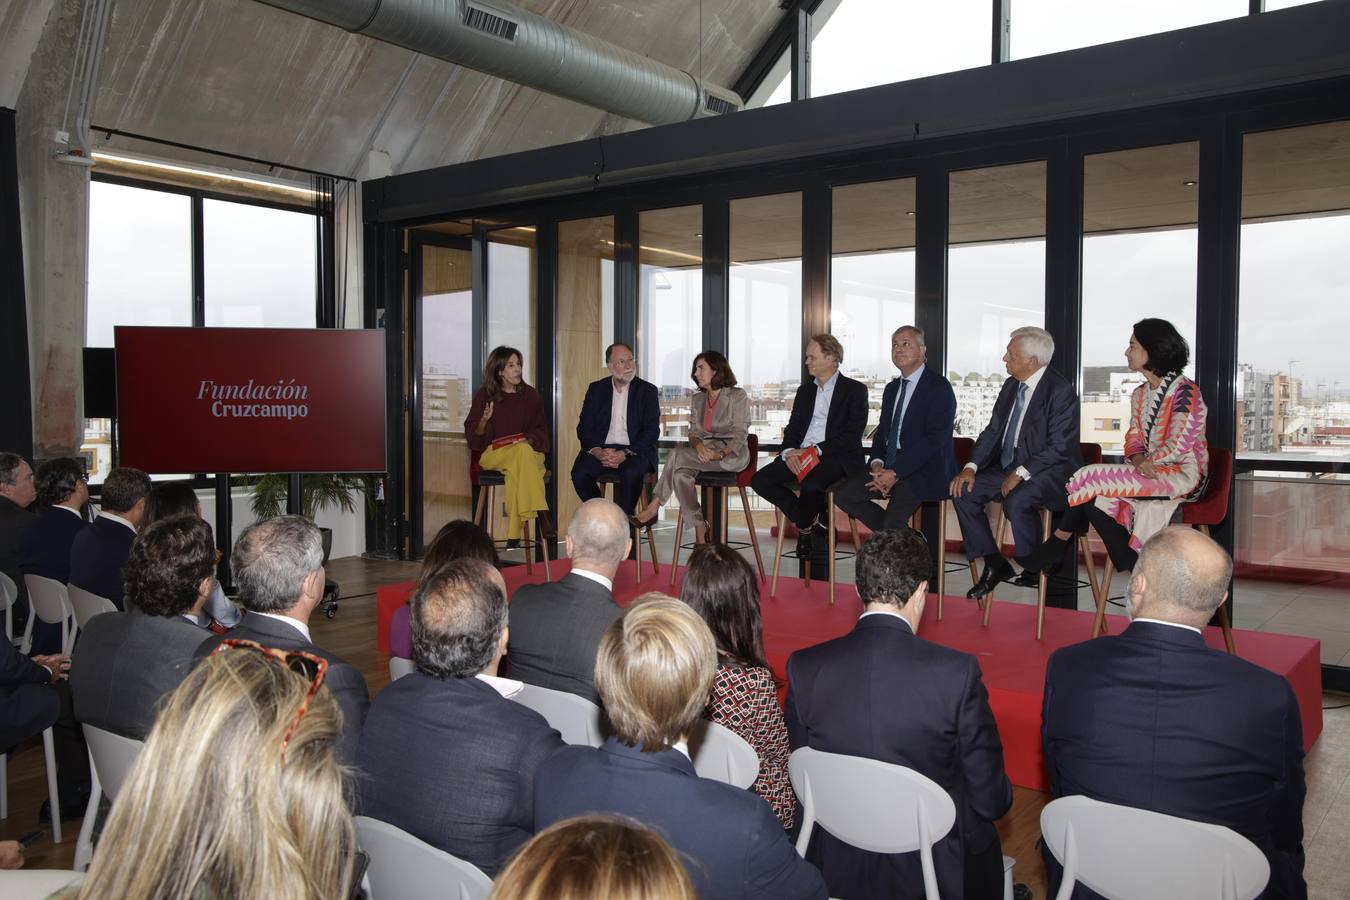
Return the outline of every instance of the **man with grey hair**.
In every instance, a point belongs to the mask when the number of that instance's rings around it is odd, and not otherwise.
[[[603,632],[622,612],[613,600],[613,579],[620,562],[627,556],[631,545],[627,516],[616,504],[604,499],[590,499],[580,506],[570,520],[565,546],[572,561],[571,571],[557,582],[522,585],[512,598],[510,639],[508,650],[511,677],[533,685],[573,693],[599,704],[600,700],[593,683],[596,652]]]
[[[638,377],[632,349],[624,342],[615,342],[605,349],[605,362],[610,375],[594,382],[587,388],[577,427],[580,450],[570,473],[574,487],[582,502],[602,496],[596,478],[609,472],[618,477],[614,490],[614,501],[627,513],[632,512],[640,496],[644,477],[657,469],[657,443],[660,436],[659,393],[655,385]]]
[[[873,437],[868,470],[851,476],[837,496],[837,505],[873,531],[903,527],[924,500],[944,500],[948,495],[948,485],[956,470],[952,438],[956,407],[955,394],[947,378],[926,367],[926,344],[923,329],[913,325],[903,325],[892,334],[891,359],[901,375],[888,384],[883,393],[880,420]],[[888,500],[884,510],[873,501],[880,499]]]
[[[1268,858],[1272,874],[1263,898],[1303,898],[1308,894],[1302,875],[1303,735],[1297,698],[1286,678],[1208,645],[1203,630],[1227,595],[1233,565],[1227,553],[1207,536],[1183,526],[1171,526],[1145,543],[1129,583],[1127,609],[1132,621],[1122,633],[1059,649],[1049,658],[1043,704],[1043,743],[1054,795],[1082,794],[1102,801],[1230,827],[1254,842]],[[1050,896],[1056,893],[1063,870],[1045,850]],[[1074,897],[1097,897],[1079,885]]]
[[[69,583],[113,602],[120,611],[123,607],[123,568],[126,564],[132,543],[144,520],[147,500],[152,484],[149,475],[140,469],[120,467],[110,470],[102,487],[99,516],[76,536],[71,548]]]
[[[343,714],[343,727],[338,751],[343,763],[353,764],[369,701],[368,687],[362,674],[341,658],[314,645],[309,628],[310,617],[322,599],[325,579],[321,533],[315,524],[303,516],[284,515],[254,523],[243,531],[235,544],[229,561],[240,601],[246,611],[239,623],[222,635],[210,637],[198,648],[196,656],[205,657],[225,639],[247,640],[278,649],[306,651],[327,659],[329,664],[324,684],[331,690]]]
[[[23,457],[16,453],[4,452],[0,454],[0,571],[14,581],[20,598],[24,598],[24,604],[16,606],[17,611],[26,609],[26,589],[19,566],[26,535],[37,519],[32,507],[36,498],[36,484],[33,469]],[[21,631],[23,625],[21,621],[16,623]]]
[[[449,562],[419,584],[410,601],[415,672],[386,687],[372,704],[363,731],[358,755],[363,813],[389,823],[475,865],[492,876],[534,832],[534,775],[545,760],[564,746],[559,734],[536,712],[509,699],[523,688],[519,681],[496,676],[508,642],[506,584],[492,564],[464,557]]]
[[[1014,579],[1014,568],[1005,560],[991,530],[986,504],[1000,501],[1013,533],[1016,557],[1024,565],[1043,538],[1038,518],[1042,508],[1060,512],[1067,507],[1066,480],[1082,464],[1079,449],[1079,399],[1071,382],[1047,367],[1055,350],[1052,336],[1042,328],[1027,326],[1013,330],[1003,359],[1009,376],[996,400],[990,422],[977,439],[970,461],[949,485],[969,560],[985,559],[983,574],[966,596],[978,600],[990,597],[998,582]],[[1017,583],[1035,587],[1040,573],[1027,569]]]

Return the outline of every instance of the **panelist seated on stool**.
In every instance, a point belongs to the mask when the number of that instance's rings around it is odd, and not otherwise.
[[[1000,581],[1014,579],[1014,569],[1003,557],[990,526],[985,506],[992,501],[1002,502],[1005,517],[1011,524],[1018,561],[1024,563],[1042,540],[1039,517],[1040,509],[1063,510],[1066,505],[1065,481],[1082,464],[1079,455],[1079,401],[1073,386],[1062,376],[1047,368],[1054,352],[1054,340],[1044,329],[1030,326],[1014,329],[1003,358],[1010,377],[1004,382],[990,420],[976,442],[969,464],[951,481],[950,489],[969,560],[985,559],[984,571],[967,596],[973,600],[989,596]],[[1035,587],[1039,574],[1030,570],[1017,583]]]
[[[641,493],[644,475],[657,469],[657,444],[660,432],[658,391],[655,385],[637,377],[632,349],[623,343],[614,343],[605,350],[605,357],[610,376],[592,383],[587,390],[576,430],[581,449],[571,470],[571,479],[577,494],[583,502],[603,496],[596,478],[607,472],[617,475],[614,500],[626,514],[633,511]]]
[[[835,499],[838,506],[851,516],[862,521],[872,531],[903,527],[924,500],[946,500],[951,478],[957,473],[952,441],[956,404],[953,390],[947,379],[926,367],[926,347],[923,329],[906,324],[892,334],[891,358],[901,374],[886,386],[882,401],[881,418],[873,437],[868,471],[851,475]],[[887,498],[888,504],[884,510],[873,501]]]

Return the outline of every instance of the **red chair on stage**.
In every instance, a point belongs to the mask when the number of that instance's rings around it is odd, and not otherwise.
[[[747,545],[743,543],[730,544],[727,539],[728,523],[726,489],[735,487],[739,491],[745,518],[761,581],[766,577],[749,502],[747,490],[757,469],[758,449],[758,436],[750,432],[747,436],[748,461],[741,470],[734,472],[720,471],[702,471],[695,476],[695,485],[701,489],[701,502],[705,518],[711,522],[711,512],[716,504],[721,524],[720,533],[711,537],[738,550]],[[690,549],[681,545],[683,530],[683,514],[677,521],[671,565],[670,584],[674,586],[677,575],[677,564],[681,549]],[[641,552],[639,547],[639,569],[641,562]]]

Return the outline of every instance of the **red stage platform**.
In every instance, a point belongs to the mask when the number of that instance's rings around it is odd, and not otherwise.
[[[1085,640],[1092,624],[1093,613],[1047,608],[1043,641],[1034,640],[1035,606],[997,601],[988,628],[981,627],[977,604],[962,597],[947,597],[943,622],[936,621],[936,601],[931,595],[920,630],[922,637],[978,656],[1005,750],[1005,763],[1010,779],[1019,786],[1048,791],[1040,742],[1040,717],[1046,660],[1056,648]],[[826,583],[815,581],[809,590],[801,579],[782,577],[777,598],[768,598],[766,584],[762,601],[766,654],[780,680],[785,680],[786,659],[794,651],[849,632],[862,609],[853,585],[838,585],[835,606],[829,606]],[[1287,677],[1300,703],[1305,748],[1310,748],[1322,730],[1320,651],[1318,640],[1271,633],[1234,630],[1239,656]],[[641,585],[635,579],[635,562],[624,562],[616,578],[615,594],[622,606],[646,590],[678,595],[679,585],[669,586],[669,569],[663,564],[661,577],[653,577],[648,562]],[[405,601],[412,583],[380,587],[377,600],[380,649],[387,653],[387,624],[392,611]],[[523,583],[544,581],[542,566],[536,565],[532,578],[521,565],[503,571],[510,592]],[[1206,629],[1206,641],[1218,650],[1224,647],[1219,628]],[[1128,623],[1125,616],[1107,616],[1110,632],[1119,633]],[[568,559],[550,563],[555,579],[569,569]]]

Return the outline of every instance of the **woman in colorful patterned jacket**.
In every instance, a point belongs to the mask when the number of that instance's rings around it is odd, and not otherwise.
[[[1187,342],[1167,320],[1148,318],[1135,323],[1125,355],[1131,371],[1142,373],[1146,381],[1132,393],[1130,424],[1124,440],[1125,463],[1090,464],[1076,471],[1066,485],[1069,507],[1052,536],[1033,555],[1028,565],[1033,571],[1050,570],[1063,558],[1065,543],[1086,532],[1089,522],[1097,530],[1117,571],[1132,571],[1141,544],[1169,523],[1178,504],[1197,498],[1204,491],[1209,461],[1206,433],[1207,408],[1197,385],[1181,373],[1190,359]]]

